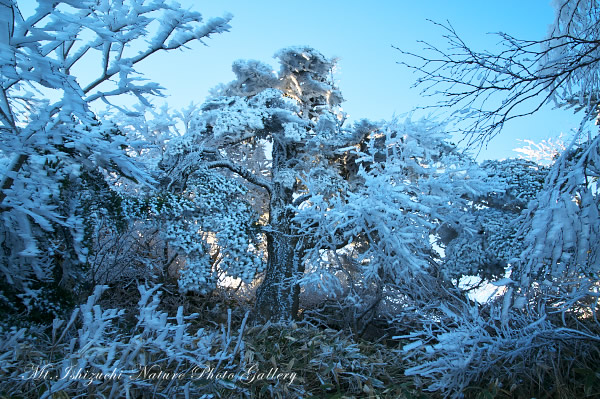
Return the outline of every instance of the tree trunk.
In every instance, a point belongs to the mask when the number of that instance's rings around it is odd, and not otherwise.
[[[296,175],[288,165],[296,156],[295,143],[285,144],[275,141],[273,148],[273,168],[272,189],[270,201],[269,220],[270,230],[267,234],[267,266],[264,280],[258,290],[255,310],[257,319],[263,321],[280,321],[291,320],[297,315],[299,290],[297,283],[298,278],[303,272],[302,266],[301,251],[298,247],[299,240],[294,230],[292,220],[295,214],[292,206],[296,183]]]

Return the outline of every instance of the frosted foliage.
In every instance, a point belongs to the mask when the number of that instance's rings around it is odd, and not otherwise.
[[[233,65],[233,70],[236,75],[236,80],[215,89],[212,94],[213,100],[206,104],[207,109],[215,107],[211,102],[225,103],[229,101],[227,96],[234,96],[254,99],[248,103],[254,107],[261,105],[267,108],[279,108],[291,110],[303,119],[315,121],[332,111],[338,117],[342,117],[343,113],[337,108],[343,99],[338,89],[333,85],[332,74],[335,64],[335,60],[329,60],[316,50],[306,47],[294,47],[281,50],[274,55],[279,60],[281,67],[278,75],[268,65],[252,60],[238,60]],[[268,119],[277,118],[282,122],[291,121],[291,117],[285,114],[269,113]],[[278,92],[284,94],[286,98],[294,100],[285,105],[272,94]]]
[[[236,138],[242,138],[245,132],[264,128],[263,119],[266,116],[261,108],[249,107],[247,102],[242,98],[233,98],[225,97],[216,101],[210,102],[203,106],[204,113],[203,115],[207,124],[211,126],[215,137],[216,138],[226,137],[232,141],[236,141]]]
[[[463,398],[465,391],[483,382],[498,383],[498,376],[508,377],[508,381],[519,379],[525,384],[530,378],[535,385],[539,384],[538,376],[542,375],[536,368],[541,367],[554,375],[556,369],[546,366],[566,360],[565,353],[576,348],[593,353],[596,349],[598,336],[582,327],[580,331],[562,326],[544,315],[534,312],[521,312],[513,314],[510,325],[498,323],[501,307],[491,304],[483,310],[467,302],[457,303],[451,299],[446,302],[432,301],[423,305],[424,309],[435,309],[437,313],[434,320],[430,320],[417,331],[412,330],[410,335],[394,337],[411,340],[398,351],[408,366],[404,374],[414,377],[430,391],[451,398]],[[573,342],[579,343],[585,347],[573,346]],[[515,388],[506,386],[507,391]]]
[[[198,294],[207,295],[216,287],[216,279],[212,274],[212,263],[210,259],[207,255],[194,257],[190,255],[188,255],[184,269],[180,271],[178,279],[178,285],[181,292],[193,292]]]
[[[199,328],[192,324],[197,314],[185,315],[181,305],[173,317],[162,311],[160,285],[150,288],[138,285],[140,299],[132,309],[138,313],[131,315],[135,323],[127,329],[122,328],[123,319],[127,316],[125,310],[103,308],[98,302],[108,286],[98,286],[85,303],[75,309],[68,320],[55,319],[44,338],[38,339],[39,331],[23,329],[0,330],[0,357],[4,360],[3,373],[0,389],[10,395],[32,391],[31,381],[40,381],[32,376],[34,368],[23,368],[23,364],[32,360],[32,355],[52,370],[60,371],[62,378],[47,378],[39,398],[51,398],[57,395],[99,395],[109,398],[149,396],[180,397],[208,397],[211,387],[205,384],[190,384],[187,378],[169,378],[174,375],[189,375],[214,363],[226,369],[237,363],[244,348],[242,337],[247,314],[238,332],[232,330],[230,313],[227,326],[222,326],[221,331]],[[56,357],[49,359],[29,352],[28,348],[40,345],[51,347]],[[87,377],[75,378],[78,370]],[[166,378],[151,378],[159,372]],[[70,370],[71,374],[64,376]]]
[[[562,135],[562,134],[556,139],[552,139],[550,138],[537,143],[531,140],[520,140],[527,144],[522,147],[514,149],[513,151],[520,153],[519,157],[544,165],[549,165],[553,163],[566,148]]]
[[[570,103],[575,103],[583,107],[595,106],[600,98],[600,50],[597,45],[600,40],[600,3],[596,0],[569,1],[561,0],[554,0],[553,5],[556,11],[555,21],[551,26],[548,36],[548,40],[542,43],[542,48],[545,52],[540,62],[540,74],[545,75],[550,75],[557,72],[568,70],[569,72],[565,80],[554,80],[551,89],[558,88],[557,95]]]
[[[304,179],[307,185],[308,191],[317,193],[327,199],[333,196],[337,196],[341,193],[345,193],[349,188],[347,182],[339,175],[338,171],[332,168],[319,167],[307,171]]]
[[[335,63],[311,48],[290,48],[277,52],[276,57],[282,66],[277,74],[268,66],[257,61],[236,61],[232,67],[237,79],[214,89],[183,137],[170,143],[160,166],[169,174],[169,190],[189,190],[191,177],[198,169],[207,168],[217,174],[233,173],[236,179],[253,188],[249,195],[256,199],[253,204],[264,213],[256,227],[256,233],[264,234],[250,250],[248,236],[237,236],[230,231],[239,230],[239,222],[234,210],[225,208],[219,212],[219,225],[209,226],[207,217],[203,221],[201,230],[212,232],[211,256],[218,258],[212,266],[247,281],[254,279],[256,270],[261,270],[262,266],[253,252],[256,247],[265,252],[267,263],[264,290],[270,297],[266,300],[258,293],[257,306],[277,308],[283,318],[288,318],[293,301],[288,297],[304,263],[302,256],[306,242],[296,234],[296,226],[292,219],[304,197],[313,193],[307,193],[301,182],[306,175],[316,171],[329,169],[332,176],[337,174],[335,162],[337,148],[354,145],[363,138],[355,137],[343,127],[344,115],[338,107],[341,97],[333,82],[332,74]],[[229,187],[215,187],[212,197],[225,199],[233,193]],[[230,248],[239,248],[238,253],[229,252]],[[206,267],[202,261],[193,267]],[[266,157],[265,148],[271,155]],[[337,190],[330,186],[328,190]]]
[[[243,96],[249,96],[257,94],[266,89],[277,87],[279,83],[279,81],[271,67],[265,64],[255,60],[238,60],[233,63],[232,69],[236,77],[236,81],[230,86],[229,90],[236,95]]]
[[[303,103],[314,103],[314,105],[319,105],[338,106],[343,100],[341,94],[337,89],[332,89],[330,84],[325,80],[333,68],[335,64],[326,58],[319,52],[309,47],[290,47],[279,51],[274,55],[279,60],[281,65],[280,76],[283,77],[283,91],[302,100]]]
[[[194,120],[187,134],[171,143],[161,164],[172,179],[168,185],[173,191],[180,187],[188,193],[195,172],[205,167],[217,173],[231,173],[268,198],[268,210],[256,228],[265,234],[267,262],[265,278],[257,297],[257,307],[267,310],[267,317],[290,317],[293,287],[297,281],[332,288],[337,277],[328,273],[339,263],[360,272],[359,280],[369,286],[400,283],[410,285],[436,267],[436,254],[432,244],[440,225],[458,220],[468,206],[499,187],[485,180],[486,174],[472,160],[458,152],[441,125],[425,121],[378,123],[362,121],[349,128],[344,126],[345,116],[338,106],[343,99],[333,83],[334,62],[311,48],[295,47],[279,51],[276,56],[281,66],[277,75],[267,66],[253,60],[234,63],[236,80],[215,89]],[[211,247],[211,256],[225,256],[226,248],[238,246],[233,234],[222,235],[220,231],[229,231],[227,212],[221,210],[219,226],[210,226],[208,217],[199,223],[196,231],[192,223],[181,228],[195,235],[198,231],[214,233],[211,239],[223,244],[218,253]],[[271,161],[259,166],[252,162],[254,149],[262,150],[267,141],[271,146]],[[206,257],[181,272],[206,278],[210,273],[191,271],[205,269],[212,263]],[[222,193],[235,193],[232,187],[216,187],[211,199],[220,201]],[[217,268],[236,270],[220,260]],[[241,255],[237,261],[252,263]],[[207,253],[198,245],[196,253]],[[338,262],[343,255],[348,261]]]
[[[90,212],[86,209],[93,200],[89,191],[82,189],[95,187],[87,183],[95,169],[99,168],[141,181],[149,180],[149,176],[132,161],[122,149],[125,144],[124,138],[111,128],[97,125],[86,128],[60,125],[53,132],[61,135],[61,144],[48,153],[31,155],[15,177],[10,189],[5,191],[3,205],[8,211],[2,212],[2,227],[7,233],[2,235],[2,249],[0,253],[3,276],[12,284],[20,288],[32,274],[39,282],[51,278],[54,259],[59,258],[63,259],[61,266],[65,282],[77,277],[74,267],[86,261],[89,249],[83,241],[88,227]],[[62,232],[64,238],[54,235],[58,231]],[[49,144],[37,141],[40,146]],[[74,251],[70,254],[65,248],[69,248]]]
[[[392,188],[387,186],[387,182],[380,182],[388,188],[385,192],[376,191],[379,182],[373,182],[370,186],[371,190],[367,189],[359,193],[348,193],[346,201],[336,197],[326,202],[321,196],[313,196],[310,205],[301,210],[295,219],[300,225],[301,230],[316,238],[320,242],[318,248],[326,248],[335,249],[339,243],[349,242],[364,234],[371,245],[366,250],[358,259],[362,264],[362,273],[367,281],[378,281],[384,273],[387,279],[396,280],[410,276],[411,272],[419,272],[425,265],[420,258],[420,246],[427,229],[418,227],[414,222],[419,216],[411,215],[402,215],[402,211],[388,212],[390,208],[398,206],[401,195]],[[321,255],[316,250],[312,255],[313,262],[317,262]]]
[[[521,289],[530,292],[536,282],[541,291],[566,300],[568,305],[590,294],[596,297],[600,262],[597,243],[600,239],[600,217],[598,207],[598,196],[596,184],[591,182],[590,176],[598,176],[600,161],[599,136],[593,140],[580,147],[574,146],[565,151],[551,168],[544,189],[536,199],[530,203],[523,217],[523,225],[520,231],[524,244],[524,250],[520,258],[514,279],[518,281]]]
[[[364,182],[351,190],[348,186],[343,190],[331,190],[335,186],[323,182],[328,175],[313,172],[308,176],[306,184],[311,191],[323,193],[311,197],[307,204],[300,209],[295,219],[300,226],[300,230],[320,241],[316,248],[339,248],[343,242],[351,246],[364,240],[368,241],[368,246],[362,247],[357,257],[365,281],[378,281],[382,279],[396,283],[409,282],[413,277],[429,270],[429,259],[433,252],[430,235],[435,226],[451,217],[455,211],[465,205],[467,196],[484,194],[481,190],[488,186],[480,179],[485,175],[466,160],[453,153],[453,147],[446,142],[448,136],[439,125],[424,121],[414,122],[409,120],[403,123],[396,121],[380,127],[371,137],[364,152],[356,152],[357,162],[360,166],[358,175]],[[322,256],[317,250],[311,253],[314,263]]]
[[[100,119],[108,121],[114,125],[116,130],[122,133],[127,144],[127,153],[135,156],[137,161],[143,164],[147,170],[156,170],[159,162],[164,155],[168,142],[181,136],[188,128],[197,111],[195,106],[191,105],[180,112],[174,112],[169,109],[166,104],[159,108],[149,107],[138,103],[134,108],[135,112],[126,113],[113,109],[108,109],[100,113]]]
[[[501,161],[484,161],[481,166],[488,174],[488,179],[498,182],[504,190],[494,193],[490,199],[496,207],[518,211],[524,208],[531,200],[535,199],[544,186],[544,181],[548,173],[548,168],[534,162],[522,159],[510,159]]]
[[[176,49],[187,43],[227,30],[230,16],[209,20],[204,25],[200,14],[165,1],[104,1],[38,1],[34,12],[24,19],[18,8],[19,1],[3,1],[0,5],[0,154],[0,201],[2,208],[0,263],[2,278],[18,291],[36,292],[26,286],[49,278],[68,287],[78,278],[76,269],[86,262],[89,250],[84,241],[95,216],[87,208],[98,194],[94,190],[103,184],[88,184],[91,176],[104,176],[110,179],[125,178],[146,184],[154,182],[143,166],[130,155],[136,150],[130,146],[125,133],[109,123],[101,123],[90,105],[98,99],[109,105],[118,96],[129,94],[148,105],[148,97],[161,93],[159,84],[145,81],[135,69],[137,63],[160,51]],[[137,113],[116,107],[130,116]],[[77,75],[86,61],[85,74]]]
[[[466,216],[461,221],[458,237],[452,240],[444,249],[445,255],[444,272],[447,279],[454,278],[458,279],[463,276],[476,275],[488,279],[496,279],[504,275],[506,266],[518,254],[521,247],[520,241],[515,239],[517,226],[513,223],[516,216],[510,212],[504,212],[496,209],[484,208]]]
[[[339,121],[337,116],[332,114],[325,114],[320,117],[315,129],[319,136],[319,139],[324,140],[335,140],[340,138],[336,137],[339,133]]]
[[[208,146],[221,145],[231,145],[256,136],[261,138],[266,136],[269,129],[268,125],[274,122],[287,123],[294,132],[292,138],[301,139],[297,132],[297,126],[306,124],[296,116],[297,106],[292,102],[285,99],[282,92],[277,89],[266,89],[251,97],[237,97],[222,96],[211,99],[202,105],[202,114],[197,117],[193,124],[194,128],[185,139],[192,142],[196,145],[201,143]]]
[[[136,218],[145,214],[166,226],[164,237],[184,260],[184,265],[180,273],[178,282],[181,292],[208,293],[215,288],[219,273],[249,282],[253,280],[256,273],[262,271],[264,264],[252,245],[257,239],[257,233],[254,229],[255,217],[249,205],[241,199],[247,191],[244,187],[220,174],[200,168],[188,177],[186,189],[180,193],[154,197],[142,202],[136,200],[125,205],[128,213]]]
[[[284,131],[284,137],[291,141],[300,142],[306,135],[306,129],[298,123],[286,123],[283,125]]]
[[[521,159],[509,159],[501,161],[486,161],[481,164],[481,170],[484,174],[481,181],[485,186],[483,195],[473,197],[474,202],[465,204],[464,211],[454,213],[453,217],[438,229],[440,244],[444,249],[444,274],[446,278],[458,279],[465,275],[477,275],[486,279],[497,279],[505,274],[505,268],[518,257],[522,248],[522,241],[517,238],[518,216],[531,200],[535,199],[542,189],[547,169],[535,163]]]

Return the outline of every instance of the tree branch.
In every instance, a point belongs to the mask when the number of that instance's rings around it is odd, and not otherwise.
[[[469,140],[468,145],[476,143],[483,144],[500,132],[507,121],[535,113],[545,104],[557,100],[568,104],[571,98],[577,98],[584,109],[600,89],[596,76],[600,67],[600,34],[595,27],[599,22],[590,20],[593,32],[555,32],[548,38],[536,41],[517,39],[505,33],[498,34],[505,49],[495,54],[487,51],[478,52],[469,47],[459,36],[451,24],[433,23],[443,29],[448,48],[444,50],[423,41],[424,48],[430,55],[415,54],[396,48],[400,52],[415,59],[416,63],[398,62],[422,74],[412,87],[423,86],[422,94],[429,96],[443,96],[436,104],[422,108],[450,108],[453,115],[467,124],[463,130]]]
[[[272,191],[272,187],[270,183],[266,180],[260,177],[255,175],[248,170],[237,165],[232,164],[229,160],[219,160],[210,162],[206,165],[209,169],[216,168],[224,168],[228,169],[237,174],[249,182],[253,184],[263,188],[271,195]]]
[[[303,202],[309,199],[312,195],[310,194],[303,194],[298,197],[292,202],[292,206],[296,207],[298,206]]]

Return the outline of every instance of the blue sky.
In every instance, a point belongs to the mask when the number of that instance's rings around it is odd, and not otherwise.
[[[431,98],[422,98],[419,89],[409,89],[417,75],[397,63],[403,57],[392,45],[417,53],[422,47],[417,40],[423,40],[442,45],[442,31],[426,19],[439,22],[450,21],[462,38],[477,50],[493,50],[499,39],[489,33],[503,31],[519,38],[538,39],[543,37],[553,19],[554,13],[549,0],[505,0],[501,1],[475,0],[426,0],[422,1],[380,0],[365,1],[339,0],[305,0],[298,2],[263,0],[222,0],[216,1],[180,0],[181,6],[194,8],[208,18],[229,12],[234,15],[231,32],[215,36],[206,42],[207,46],[195,43],[189,50],[161,55],[148,60],[138,68],[150,79],[159,83],[166,88],[167,100],[157,100],[157,105],[166,101],[171,108],[177,109],[187,106],[190,102],[201,103],[212,86],[232,80],[231,63],[237,59],[256,59],[270,64],[277,68],[272,56],[280,48],[297,45],[310,45],[327,56],[339,58],[337,76],[338,84],[346,100],[343,107],[352,119],[368,118],[374,120],[391,119],[393,115],[404,117],[417,107],[433,103]],[[530,139],[537,141],[569,132],[580,120],[569,111],[558,111],[548,107],[536,115],[509,123],[503,132],[481,152],[479,159],[502,158],[517,155],[512,149],[522,145],[517,139]],[[33,0],[24,0],[20,4],[33,4]]]
[[[192,51],[169,55],[161,62],[144,69],[148,76],[157,80],[167,88],[170,96],[167,100],[170,106],[177,108],[203,100],[209,89],[219,83],[232,80],[231,63],[237,59],[256,59],[275,65],[272,55],[280,48],[295,45],[310,45],[327,56],[339,58],[339,70],[336,77],[346,101],[343,106],[351,118],[390,119],[394,114],[402,117],[418,106],[430,104],[432,100],[420,96],[420,89],[409,89],[416,77],[412,72],[397,63],[403,56],[392,45],[415,52],[423,48],[418,39],[441,44],[442,31],[426,20],[450,21],[464,40],[477,49],[494,49],[499,39],[489,33],[503,31],[517,37],[537,40],[544,36],[555,14],[549,0],[455,1],[430,0],[424,1],[325,1],[305,0],[301,2],[225,0],[217,1],[199,1],[187,0],[181,2],[183,6],[190,6],[209,17],[231,12],[234,16],[231,31],[207,41],[208,47],[194,46]],[[516,140],[528,138],[537,141],[568,132],[578,124],[580,118],[569,111],[555,110],[547,108],[536,115],[509,123],[503,132],[482,151],[479,158],[502,158],[517,155],[510,150],[523,145]],[[165,74],[167,68],[178,73]]]

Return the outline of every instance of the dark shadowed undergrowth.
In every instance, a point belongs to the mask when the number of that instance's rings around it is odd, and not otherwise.
[[[445,377],[432,372],[430,378],[405,374],[406,370],[415,366],[415,356],[406,349],[413,341],[406,338],[391,340],[357,338],[350,330],[328,328],[326,313],[319,327],[314,324],[315,313],[309,322],[252,324],[249,303],[226,291],[208,297],[185,297],[171,293],[171,287],[130,287],[100,288],[66,320],[55,320],[51,326],[33,325],[21,329],[3,327],[0,343],[1,374],[0,389],[3,398],[35,398],[113,397],[150,398],[174,397],[235,398],[265,397],[344,398],[424,398],[435,397],[498,398],[550,398],[597,397],[600,392],[600,355],[597,345],[584,339],[565,339],[558,334],[540,334],[530,338],[525,332],[511,341],[508,336],[499,341],[505,354],[516,353],[513,357],[489,354],[477,350],[477,344],[469,345],[473,340],[465,339],[465,349],[478,356],[489,356],[466,366],[448,365],[452,375],[461,367],[467,367],[463,372],[476,375],[465,389],[428,391]],[[449,348],[440,348],[438,353],[419,360],[423,363],[448,360]],[[496,330],[489,327],[479,335],[482,341],[492,340]],[[529,338],[526,351],[514,346],[524,343]],[[130,304],[122,309],[110,308],[120,303]],[[465,325],[455,330],[465,332],[470,327]]]

